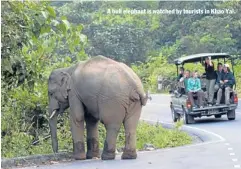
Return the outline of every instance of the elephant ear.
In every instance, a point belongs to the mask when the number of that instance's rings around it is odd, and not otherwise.
[[[61,91],[64,98],[67,99],[68,95],[68,91],[70,90],[70,78],[71,78],[69,74],[65,72],[61,72]]]

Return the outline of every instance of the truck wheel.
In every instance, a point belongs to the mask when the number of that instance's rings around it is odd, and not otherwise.
[[[218,115],[220,114],[216,115],[215,114],[215,118],[221,118],[222,115]]]
[[[180,120],[180,115],[177,113],[176,112],[172,106],[171,105],[171,110],[173,122],[178,122],[176,121]]]
[[[185,110],[183,110],[183,114],[184,112],[183,116],[183,120],[185,124],[191,124],[195,123],[194,117],[190,115],[187,114]]]
[[[227,116],[228,120],[235,120],[235,110],[230,110],[227,112]]]

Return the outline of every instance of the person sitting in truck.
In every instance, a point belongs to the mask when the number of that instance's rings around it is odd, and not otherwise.
[[[217,69],[216,72],[217,76],[216,77],[215,87],[214,88],[216,93],[218,90],[220,85],[221,77],[223,73],[223,64],[222,63],[218,63]]]
[[[235,84],[235,81],[234,76],[232,72],[230,72],[229,66],[228,64],[224,64],[223,71],[221,78],[219,87],[217,95],[217,100],[216,105],[219,105],[222,97],[223,92],[224,90],[225,96],[225,104],[229,105],[230,103],[230,93],[232,89],[234,84]]]
[[[188,79],[187,83],[187,87],[188,97],[191,103],[193,108],[197,108],[197,106],[195,104],[194,100],[194,96],[196,93],[198,100],[198,105],[201,109],[202,108],[204,103],[203,102],[204,99],[203,98],[204,95],[202,90],[201,89],[201,82],[199,78],[198,77],[198,72],[196,71],[192,73],[193,75],[192,77]]]
[[[184,88],[186,92],[187,90],[187,82],[190,77],[190,70],[186,70],[183,77],[179,80],[179,82],[184,84],[183,88]]]
[[[184,68],[182,67],[180,67],[179,71],[179,75],[178,75],[177,80],[179,83],[180,79],[184,76]]]

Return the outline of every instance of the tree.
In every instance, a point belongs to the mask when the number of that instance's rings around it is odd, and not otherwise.
[[[48,91],[47,86],[47,82],[50,72],[55,68],[68,66],[72,63],[86,59],[84,48],[86,44],[86,36],[81,33],[82,25],[73,25],[63,16],[57,17],[54,8],[50,7],[48,2],[32,2],[28,1],[24,2],[8,2],[2,2],[2,36],[2,73],[1,82],[2,95],[1,99],[2,103],[1,109],[2,113],[2,121],[1,125],[2,131],[2,149],[3,156],[12,157],[18,155],[27,155],[33,151],[38,151],[48,152],[52,149],[46,149],[40,146],[36,148],[32,146],[32,142],[40,143],[44,141],[48,134],[47,102]],[[67,125],[65,133],[62,137],[69,133],[69,129]]]

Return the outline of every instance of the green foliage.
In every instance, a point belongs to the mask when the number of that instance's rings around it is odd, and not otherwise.
[[[84,46],[86,45],[87,39],[85,35],[81,34],[82,29],[82,25],[74,25],[70,23],[62,16],[56,17],[56,13],[54,8],[50,6],[48,2],[33,2],[28,1],[24,2],[2,2],[2,32],[1,36],[2,40],[2,72],[1,83],[2,95],[1,99],[2,121],[1,125],[2,129],[2,138],[3,156],[11,157],[37,153],[42,151],[42,153],[50,151],[47,145],[42,146],[32,146],[33,142],[41,142],[46,143],[46,138],[49,134],[47,112],[46,113],[48,102],[47,83],[48,77],[51,71],[56,68],[69,66],[73,62],[86,59],[86,55],[84,51]],[[69,135],[59,135],[64,139]],[[60,146],[64,147],[64,143],[60,142]]]
[[[48,102],[47,97],[47,81],[50,73],[54,68],[66,67],[80,60],[85,60],[88,55],[94,56],[100,54],[131,65],[134,70],[141,78],[146,89],[157,92],[157,76],[161,76],[169,81],[173,81],[176,76],[176,67],[172,63],[174,59],[185,55],[203,52],[228,52],[232,54],[241,53],[241,21],[241,5],[239,1],[214,2],[116,2],[59,2],[7,1],[1,3],[2,24],[1,31],[2,44],[1,49],[2,54],[1,85],[2,96],[1,101],[2,153],[3,157],[12,157],[36,154],[52,153],[49,136],[48,117],[46,111]],[[151,126],[140,122],[137,134],[137,146],[140,150],[144,143],[151,143],[158,147],[174,146],[189,143],[187,135],[175,130],[166,130],[159,126]],[[168,9],[172,8],[183,9],[204,8],[208,9],[215,8],[219,9],[226,8],[235,10],[236,14],[216,15],[139,15],[107,14],[107,9]],[[72,141],[69,124],[68,115],[64,114],[58,121],[58,132],[60,151],[72,151]],[[240,57],[237,58],[234,70],[236,76],[237,90],[241,95],[241,68]],[[184,68],[192,70],[197,70],[201,73],[205,71],[201,65],[187,64]],[[124,131],[122,126],[118,139],[118,147],[122,147],[124,143]],[[103,147],[105,132],[104,126],[100,124],[100,146]]]
[[[137,15],[125,14],[121,15],[109,14],[106,12],[110,9],[130,9],[133,4],[129,3],[118,2],[113,3],[109,2],[108,3],[102,2],[76,2],[72,3],[68,3],[59,8],[58,7],[58,12],[63,15],[66,15],[70,22],[77,24],[84,24],[84,31],[88,37],[89,44],[86,48],[86,52],[91,56],[99,55],[100,54],[112,58],[116,60],[125,62],[129,65],[137,61],[145,61],[147,55],[150,50],[153,46],[155,42],[152,42],[150,29],[154,30],[158,25],[158,20],[146,15]],[[154,4],[150,2],[151,3],[141,3],[144,4]],[[155,22],[153,27],[152,21]]]
[[[65,57],[69,55],[74,60],[81,60],[86,58],[86,55],[84,51],[84,46],[87,40],[86,36],[80,33],[82,29],[82,25],[74,26],[67,21],[65,17],[57,17],[54,9],[45,2],[32,2],[28,1],[23,3],[19,2],[3,2],[3,8],[2,16],[3,24],[1,37],[3,42],[2,53],[2,61],[3,65],[2,72],[2,79],[6,84],[8,88],[19,86],[21,84],[27,79],[29,86],[33,86],[34,81],[42,81],[43,79],[45,68],[52,64],[60,61],[65,62]]]
[[[143,63],[137,66],[138,65],[132,65],[132,69],[138,74],[142,81],[146,90],[148,89],[153,92],[157,91],[157,80],[158,76],[162,76],[164,78],[168,79],[172,79],[176,74],[176,66],[171,64],[168,64],[167,59],[161,55],[158,57],[151,57],[147,63]]]
[[[137,130],[137,149],[141,150],[144,148],[144,144],[153,144],[157,148],[162,148],[179,146],[189,144],[192,142],[192,138],[186,133],[182,132],[177,129],[164,129],[160,124],[152,125],[145,122],[139,122]],[[2,146],[2,156],[6,158],[10,158],[14,157],[25,156],[36,154],[47,154],[52,153],[51,139],[45,140],[41,136],[39,144],[35,146],[30,144],[33,137],[23,132],[19,132],[15,131],[11,136],[7,136],[3,139]],[[61,152],[72,152],[72,138],[69,126],[69,121],[65,119],[67,118],[65,114],[64,122],[59,124],[58,128],[59,148]],[[125,134],[124,127],[122,126],[119,133],[117,140],[117,149],[123,148],[125,144]],[[106,135],[106,132],[103,124],[99,124],[99,140],[100,148],[103,148]]]
[[[159,124],[158,123],[155,125],[149,125],[148,123],[142,122],[141,124],[140,122],[137,131],[137,148],[139,149],[143,149],[143,145],[146,143],[149,143],[154,145],[155,147],[160,148],[172,147],[179,146],[192,143],[191,142],[191,138],[188,134],[175,129],[176,130],[165,129]]]

